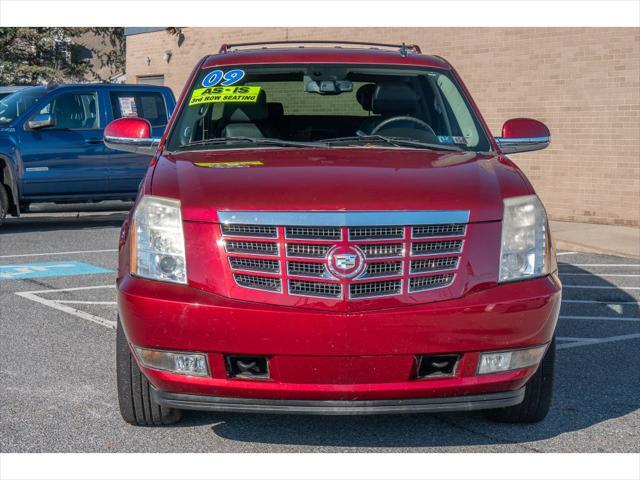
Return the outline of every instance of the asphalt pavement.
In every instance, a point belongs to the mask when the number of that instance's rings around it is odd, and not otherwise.
[[[41,210],[18,219],[10,219],[0,229],[0,452],[438,452],[637,452],[640,442],[640,261],[621,257],[563,252],[559,255],[564,300],[559,323],[556,387],[552,410],[545,421],[531,425],[492,424],[479,413],[330,417],[188,412],[181,424],[161,428],[129,426],[119,416],[115,384],[115,273],[119,227],[126,214],[121,205],[113,205],[121,211],[74,212],[73,207]]]

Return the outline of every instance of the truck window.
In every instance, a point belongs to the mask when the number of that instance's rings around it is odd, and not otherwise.
[[[39,110],[38,114],[53,114],[56,124],[48,129],[52,130],[61,129],[99,129],[98,102],[97,92],[76,92],[74,93],[64,93],[55,97],[52,101]]]
[[[111,105],[114,119],[118,119],[124,117],[139,117],[148,120],[152,126],[164,126],[167,122],[167,111],[164,98],[160,92],[125,92],[115,91],[110,93]]]

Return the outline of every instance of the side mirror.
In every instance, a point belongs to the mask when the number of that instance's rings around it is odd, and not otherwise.
[[[47,127],[55,126],[55,118],[50,114],[38,114],[30,119],[27,124],[29,129],[35,130]]]
[[[151,138],[151,125],[146,119],[135,117],[116,119],[109,123],[105,129],[104,134],[104,142],[107,147],[111,149],[146,155],[154,155],[160,142],[160,138]]]
[[[503,153],[507,154],[539,150],[546,148],[550,142],[550,133],[545,124],[536,120],[525,118],[508,119],[504,124],[502,130],[502,136],[495,139]]]

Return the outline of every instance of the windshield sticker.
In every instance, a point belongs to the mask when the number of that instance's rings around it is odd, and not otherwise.
[[[192,94],[191,98],[189,102],[189,106],[199,105],[209,103],[256,103],[261,89],[259,86],[241,86],[233,87],[220,86],[216,87],[195,89]]]
[[[452,144],[467,145],[466,139],[464,137],[460,136],[438,136],[438,142],[444,144]]]
[[[221,86],[230,86],[240,81],[245,75],[245,71],[240,69],[235,69],[227,72],[224,72],[220,70],[215,70],[207,74],[204,78],[202,82],[202,87],[212,87],[216,85],[221,82]]]
[[[119,97],[118,100],[119,100],[121,116],[124,117],[137,117],[137,108],[134,97]]]
[[[258,161],[240,161],[236,162],[196,162],[193,164],[200,167],[211,168],[234,168],[256,166],[262,166],[264,162]]]

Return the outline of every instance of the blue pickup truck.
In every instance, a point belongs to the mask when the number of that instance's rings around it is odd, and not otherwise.
[[[111,150],[103,144],[103,132],[106,125],[113,120],[124,117],[140,117],[150,121],[153,137],[161,137],[175,106],[175,100],[170,88],[160,86],[113,84],[81,84],[26,88],[0,100],[0,225],[7,214],[19,216],[21,211],[27,211],[30,204],[44,202],[68,203],[134,199],[150,160],[150,156]]]

